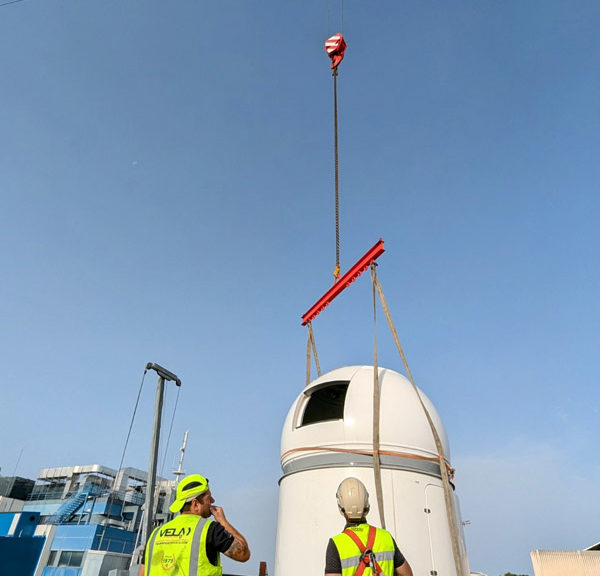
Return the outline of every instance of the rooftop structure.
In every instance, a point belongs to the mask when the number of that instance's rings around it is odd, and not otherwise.
[[[4,522],[7,526],[0,546],[4,546],[8,554],[14,546],[27,547],[25,538],[31,539],[30,554],[37,554],[37,566],[30,576],[62,576],[67,568],[69,576],[79,576],[83,574],[104,574],[110,569],[127,569],[133,552],[139,543],[148,474],[144,471],[133,468],[114,469],[98,464],[41,469],[35,482],[25,479],[15,479],[9,492],[10,479],[0,479],[0,489],[4,486],[7,493],[22,496],[22,499],[11,498],[11,503],[18,502],[18,506],[12,504],[12,518],[5,517]],[[171,517],[168,508],[174,497],[177,482],[157,477],[154,504],[153,525],[159,525]],[[31,518],[34,526],[29,533],[11,533],[9,527],[19,525]]]
[[[531,552],[531,558],[535,576],[597,576],[600,572],[600,552],[592,547],[592,549],[582,550],[535,550]]]

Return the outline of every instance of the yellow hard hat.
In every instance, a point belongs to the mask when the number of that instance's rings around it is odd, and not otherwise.
[[[208,479],[198,474],[193,474],[187,476],[180,481],[177,487],[175,501],[171,504],[170,509],[171,512],[175,513],[180,511],[186,502],[190,501],[209,490]]]

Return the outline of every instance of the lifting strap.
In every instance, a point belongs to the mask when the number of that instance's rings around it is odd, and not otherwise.
[[[377,501],[381,527],[386,528],[384,513],[380,455],[380,385],[378,375],[377,337],[376,324],[376,304],[375,281],[375,262],[371,262],[371,271],[373,283],[373,293],[372,291],[373,303],[374,337],[374,368],[373,372],[374,376],[373,397],[373,467]]]
[[[318,377],[322,376],[321,375],[321,369],[317,353],[315,340],[311,322],[307,322],[308,330],[307,352],[306,359],[306,386],[310,385],[311,361],[311,350],[314,357]]]
[[[321,451],[346,454],[354,454],[364,456],[373,457],[373,452],[369,450],[350,449],[326,446],[302,446],[285,451],[282,455],[282,459],[291,453]],[[439,464],[439,456],[431,457],[408,453],[386,450],[379,450],[379,454],[383,456],[419,460],[429,462],[435,462]],[[454,470],[445,462],[450,477],[454,475]]]
[[[373,285],[373,290],[377,289],[382,307],[385,314],[397,348],[403,362],[404,367],[429,424],[436,446],[442,479],[444,497],[455,565],[457,576],[462,576],[466,574],[461,555],[458,530],[456,519],[455,509],[449,475],[443,448],[440,438],[430,414],[423,401],[416,385],[401,345],[392,319],[380,284],[377,278],[374,261],[371,266]]]
[[[382,573],[382,569],[377,562],[372,550],[375,540],[377,529],[373,526],[369,526],[369,532],[366,547],[362,542],[356,533],[348,528],[344,530],[344,534],[350,537],[357,546],[361,554],[359,567],[355,573],[355,576],[362,576],[367,566],[371,567],[372,572],[378,575]]]

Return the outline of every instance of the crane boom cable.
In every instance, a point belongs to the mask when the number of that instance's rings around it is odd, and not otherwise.
[[[334,161],[335,165],[334,172],[335,200],[335,224],[336,246],[336,264],[334,274],[336,281],[340,276],[340,229],[339,206],[339,157],[338,134],[338,117],[337,94],[337,82],[338,72],[336,67],[333,72],[334,86]]]
[[[337,91],[338,67],[342,60],[347,46],[342,34],[338,33],[327,39],[325,43],[325,49],[332,62],[330,67],[332,70],[333,81],[334,125],[334,177],[335,199],[335,217],[336,251],[336,266],[333,274],[336,282],[340,279],[340,228],[339,205],[339,148],[338,125],[338,98]]]

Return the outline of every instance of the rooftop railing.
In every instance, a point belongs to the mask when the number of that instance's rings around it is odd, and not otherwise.
[[[84,486],[65,494],[63,490],[59,490],[35,491],[29,494],[27,498],[28,501],[37,501],[66,500],[79,493],[87,492],[90,496],[98,498],[108,498],[112,497],[115,502],[120,501],[129,504],[140,506],[145,502],[145,494],[140,492],[128,490],[120,491],[112,491],[108,488],[100,487],[92,487]]]

